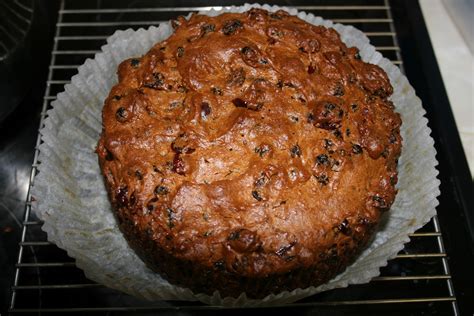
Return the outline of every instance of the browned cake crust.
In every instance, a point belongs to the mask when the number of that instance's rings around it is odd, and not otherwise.
[[[361,61],[357,48],[347,48],[335,30],[309,24],[282,11],[275,13],[254,9],[242,14],[225,14],[215,17],[193,15],[188,21],[182,17],[172,23],[176,30],[170,38],[157,44],[144,56],[121,62],[118,71],[119,83],[113,87],[103,109],[103,130],[97,149],[104,178],[121,229],[131,246],[150,267],[172,283],[210,294],[217,290],[224,296],[236,296],[245,291],[249,297],[262,297],[270,293],[322,284],[344,270],[368,242],[379,220],[381,212],[389,209],[396,195],[397,163],[401,147],[400,118],[388,98],[393,92],[386,74],[380,67]]]

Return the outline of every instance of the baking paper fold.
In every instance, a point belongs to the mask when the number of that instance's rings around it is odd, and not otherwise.
[[[440,182],[437,178],[435,151],[422,104],[407,80],[397,67],[375,50],[365,35],[354,27],[337,24],[319,17],[292,9],[267,5],[247,4],[243,6],[200,12],[212,16],[227,12],[243,12],[255,7],[273,12],[282,9],[312,24],[335,28],[347,46],[358,46],[363,60],[378,65],[386,71],[395,91],[391,98],[402,118],[401,132],[403,139],[402,155],[399,160],[398,193],[392,207],[372,242],[346,270],[324,285],[270,295],[260,300],[248,299],[244,293],[237,298],[222,298],[217,292],[210,296],[172,285],[148,268],[131,249],[122,235],[114,218],[101,175],[95,148],[101,132],[101,113],[104,101],[113,85],[117,83],[116,68],[124,59],[145,54],[154,44],[167,38],[173,33],[169,22],[156,27],[152,26],[146,29],[118,31],[108,38],[100,53],[79,67],[78,73],[57,97],[47,115],[42,129],[38,171],[31,192],[35,200],[32,205],[33,210],[44,223],[42,229],[48,234],[48,239],[76,259],[77,266],[83,270],[89,279],[134,296],[150,300],[197,300],[210,304],[232,306],[257,306],[289,303],[322,291],[368,282],[380,273],[379,269],[398,253],[409,240],[409,235],[428,222],[435,213]]]

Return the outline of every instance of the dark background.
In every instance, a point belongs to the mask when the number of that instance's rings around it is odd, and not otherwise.
[[[472,314],[474,293],[472,284],[474,280],[472,269],[474,265],[473,235],[473,186],[458,134],[422,16],[417,1],[390,1],[405,70],[408,78],[422,100],[426,110],[438,154],[441,188],[440,204],[437,209],[455,292],[462,314]],[[10,301],[10,288],[13,283],[24,217],[25,206],[34,156],[44,92],[50,60],[59,1],[41,1],[36,7],[34,27],[29,35],[32,47],[28,62],[23,69],[18,69],[18,76],[28,76],[23,100],[7,119],[0,123],[0,313],[6,312]],[[443,315],[447,304],[434,303],[430,304],[413,304],[401,310],[384,305],[351,307],[332,307],[318,306],[317,310],[335,315],[364,313],[373,314],[403,313],[416,315],[429,314]],[[293,305],[284,310],[302,313],[308,313],[314,310],[304,304],[333,299],[340,295],[355,298],[364,298],[364,294],[374,291],[392,291],[396,293],[416,291],[420,288],[396,284],[391,290],[384,285],[359,286],[335,292],[323,293],[310,300],[302,300],[302,306]],[[431,262],[392,263],[382,273],[416,270],[419,265],[425,269],[436,269]],[[159,4],[151,1],[135,1],[126,5],[149,6],[210,5],[208,1],[177,1],[172,4],[163,2]],[[357,4],[383,4],[383,1],[332,1],[331,6],[346,3]],[[83,0],[78,5],[66,0],[66,7],[94,7],[95,1]],[[323,4],[328,1],[314,1],[310,3],[303,1],[278,1],[278,5],[305,4]],[[123,1],[99,1],[100,6],[123,7]],[[67,278],[70,270],[55,273],[57,279]],[[84,292],[80,292],[78,300],[86,299],[93,300]],[[234,1],[224,1],[218,5],[239,4]],[[74,275],[79,275],[78,280],[86,279],[80,272],[74,271]],[[61,300],[61,291],[56,291],[56,299]],[[424,244],[416,247],[432,247]],[[410,251],[410,243],[405,250]],[[432,226],[425,229],[430,232]],[[110,28],[110,35],[115,30]],[[35,234],[30,229],[28,234]],[[43,293],[46,302],[47,294]],[[177,306],[187,306],[183,303]]]
[[[15,76],[15,79],[21,76],[23,86],[22,91],[21,101],[6,119],[0,122],[0,313],[6,312],[11,295],[10,290],[13,280],[19,247],[18,243],[21,237],[21,228],[23,220],[31,170],[35,151],[35,147],[38,131],[40,115],[50,59],[59,1],[45,1],[34,7],[33,25],[23,42],[29,43],[24,48],[23,54],[25,58],[21,64],[15,64],[16,69],[11,73],[0,73],[1,76]],[[10,93],[1,86],[0,93],[5,96]],[[14,104],[0,104],[3,108]],[[14,80],[10,77],[6,80]],[[5,10],[2,6],[0,10]]]

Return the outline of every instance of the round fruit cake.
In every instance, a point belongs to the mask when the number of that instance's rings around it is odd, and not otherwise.
[[[397,162],[401,150],[400,119],[388,97],[393,93],[387,76],[380,67],[362,61],[357,48],[345,46],[334,29],[311,25],[284,11],[271,13],[261,9],[253,9],[241,14],[224,14],[214,17],[193,14],[187,21],[183,16],[172,22],[174,32],[167,40],[157,43],[144,56],[123,61],[118,68],[118,83],[112,89],[103,107],[103,129],[97,151],[106,186],[121,230],[131,246],[149,267],[174,284],[189,288],[198,293],[220,292],[222,296],[237,296],[244,292],[251,298],[260,298],[272,293],[323,284],[345,269],[353,261],[373,235],[382,213],[390,208],[396,194]]]

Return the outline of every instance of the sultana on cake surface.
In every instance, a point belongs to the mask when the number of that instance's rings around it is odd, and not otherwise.
[[[97,147],[100,165],[119,226],[130,245],[149,267],[174,284],[190,288],[196,293],[212,293],[217,290],[224,296],[237,296],[243,292],[249,297],[260,298],[272,293],[323,284],[345,269],[367,244],[377,227],[381,214],[389,209],[396,195],[397,163],[401,148],[400,119],[389,99],[393,89],[382,68],[362,61],[356,48],[347,48],[335,30],[309,24],[283,11],[272,13],[257,8],[241,14],[228,13],[213,17],[194,15],[188,20],[182,17],[172,23],[175,31],[168,39],[157,44],[144,56],[123,61],[118,68],[119,83],[112,88],[103,108],[103,131]]]

